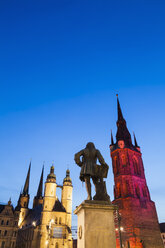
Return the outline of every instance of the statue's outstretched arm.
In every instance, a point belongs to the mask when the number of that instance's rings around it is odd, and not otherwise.
[[[81,167],[82,165],[82,161],[80,159],[81,156],[83,156],[84,150],[81,150],[81,151],[75,154],[74,159],[77,165]]]

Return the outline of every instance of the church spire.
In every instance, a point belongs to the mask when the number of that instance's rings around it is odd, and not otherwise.
[[[24,195],[28,195],[29,191],[29,186],[30,176],[31,162],[30,162],[28,171],[25,183],[22,194]]]
[[[37,194],[37,198],[38,198],[42,197],[43,189],[43,178],[44,168],[44,164],[42,170],[42,171],[39,184]]]
[[[123,116],[120,105],[118,97],[118,94],[116,94],[117,98],[117,105],[118,117],[118,121],[124,120]]]
[[[120,105],[118,97],[118,93],[116,96],[117,96],[117,109],[118,113],[117,128],[117,132],[116,137],[117,143],[119,140],[123,140],[124,141],[126,146],[132,146],[131,136],[127,128],[125,118],[124,120]]]
[[[134,141],[134,145],[137,147],[139,147],[135,136],[135,133],[133,131]]]
[[[112,129],[111,131],[111,145],[114,145],[113,134],[112,133]]]

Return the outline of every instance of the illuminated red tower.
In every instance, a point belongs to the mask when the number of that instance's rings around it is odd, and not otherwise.
[[[127,128],[125,119],[123,117],[118,98],[117,97],[118,118],[117,122],[117,126],[116,143],[114,143],[112,133],[111,134],[111,142],[110,149],[112,160],[113,169],[115,186],[114,187],[114,199],[113,203],[119,207],[120,220],[121,240],[121,244],[119,241],[119,234],[117,230],[117,247],[136,248],[163,248],[155,205],[153,201],[151,200],[149,191],[147,186],[141,152],[134,134],[134,146],[132,143],[131,136]]]

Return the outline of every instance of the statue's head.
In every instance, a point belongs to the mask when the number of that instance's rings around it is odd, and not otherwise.
[[[86,148],[90,150],[95,149],[94,143],[90,142],[88,142],[86,146]]]

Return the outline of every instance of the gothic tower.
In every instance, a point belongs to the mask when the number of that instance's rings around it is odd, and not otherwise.
[[[72,189],[73,191],[72,181],[70,177],[70,173],[69,168],[66,172],[66,176],[63,181],[62,194],[61,198],[61,202],[65,209],[66,209],[67,217],[67,224],[70,229],[71,229],[71,224],[72,208]]]
[[[120,224],[117,233],[117,247],[135,248],[139,248],[143,247],[148,248],[161,248],[163,247],[161,239],[156,210],[154,202],[151,200],[145,176],[143,163],[140,148],[137,143],[135,135],[134,136],[134,146],[132,143],[131,136],[127,128],[126,122],[123,116],[118,98],[117,99],[118,118],[117,123],[116,143],[114,142],[113,137],[111,132],[111,138],[110,153],[111,153],[114,178],[115,185],[114,186],[114,199],[113,204],[118,205],[119,209],[119,217]]]
[[[41,175],[39,184],[37,192],[37,194],[34,198],[33,203],[33,208],[34,208],[39,205],[42,205],[43,203],[43,178],[44,166],[43,166]]]
[[[29,209],[28,210],[29,198],[30,198],[29,193],[29,187],[30,177],[31,161],[30,163],[27,175],[24,186],[23,190],[20,194],[17,206],[16,207],[16,211],[20,211],[19,216],[18,226],[20,226],[20,225],[25,218],[28,213]]]

